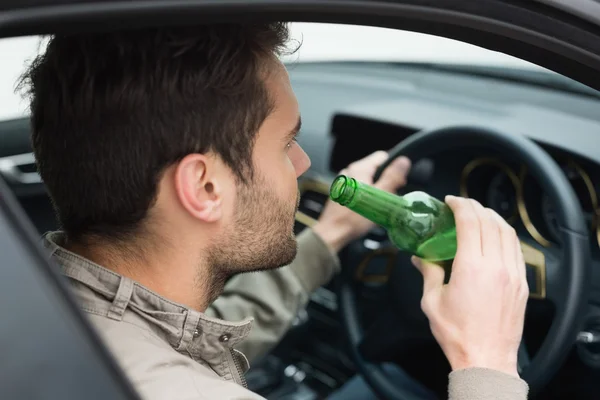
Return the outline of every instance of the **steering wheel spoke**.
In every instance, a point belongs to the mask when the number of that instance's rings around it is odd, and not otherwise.
[[[548,296],[548,284],[547,280],[548,264],[552,262],[554,258],[546,248],[544,248],[530,240],[525,240],[521,239],[521,246],[522,249],[527,271],[527,278],[530,294],[530,298],[535,299],[546,299]]]
[[[564,265],[561,265],[561,258],[557,251],[547,249],[544,253],[545,257],[545,296],[544,298],[552,303],[556,307],[562,307],[565,294],[564,282],[565,276]]]
[[[556,248],[547,248],[533,242],[522,240],[521,245],[527,269],[527,277],[531,299],[548,300],[556,306],[561,306],[561,299],[564,299],[564,290],[563,279],[566,272],[561,266],[562,255],[560,249]]]

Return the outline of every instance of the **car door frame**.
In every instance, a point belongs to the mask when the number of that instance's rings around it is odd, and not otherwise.
[[[44,250],[35,229],[5,182],[0,176],[0,305],[0,346],[2,350],[2,365],[0,377],[0,392],[3,398],[18,399],[112,399],[117,400],[138,399],[137,394],[98,335],[78,308],[64,278]]]

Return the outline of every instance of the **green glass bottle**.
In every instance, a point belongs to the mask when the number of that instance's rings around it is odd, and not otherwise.
[[[429,261],[443,261],[453,259],[457,249],[455,223],[452,211],[445,203],[423,192],[413,192],[400,196],[381,190],[341,174],[333,182],[330,189],[330,199],[352,210],[386,229],[390,240],[399,248],[412,254]]]

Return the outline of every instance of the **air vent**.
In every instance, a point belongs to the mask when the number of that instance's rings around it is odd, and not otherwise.
[[[39,175],[36,171],[34,153],[26,153],[22,154],[5,157],[0,158],[0,173],[9,183],[25,185],[36,184],[42,183]]]
[[[319,217],[328,198],[329,185],[326,183],[317,179],[306,179],[300,182],[299,187],[301,197],[298,211],[296,215],[296,232],[301,231],[305,227],[314,225]]]
[[[317,219],[320,215],[327,199],[327,195],[317,192],[310,190],[303,193],[302,194],[299,207],[299,210],[303,212],[312,218]]]

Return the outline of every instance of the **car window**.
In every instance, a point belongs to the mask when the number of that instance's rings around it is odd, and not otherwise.
[[[20,94],[15,93],[16,83],[28,64],[38,53],[42,49],[45,42],[45,38],[38,36],[27,36],[23,37],[0,39],[0,121],[25,115],[27,111],[27,103]]]
[[[445,63],[521,68],[549,71],[536,65],[505,54],[462,42],[442,37],[422,33],[377,27],[350,25],[315,23],[292,23],[291,28],[291,35],[293,39],[302,44],[297,53],[288,57],[283,57],[287,61],[307,62],[322,61],[369,61]]]
[[[497,68],[542,72],[561,78],[561,76],[536,65],[505,54],[451,39],[421,33],[376,27],[317,23],[291,23],[291,37],[301,45],[296,53],[282,57],[283,62],[292,63],[338,61],[393,62],[427,63],[492,67]],[[43,36],[29,36],[25,37],[0,39],[0,121],[27,115],[27,103],[19,93],[15,93],[15,84],[27,64],[43,47],[46,41]]]

